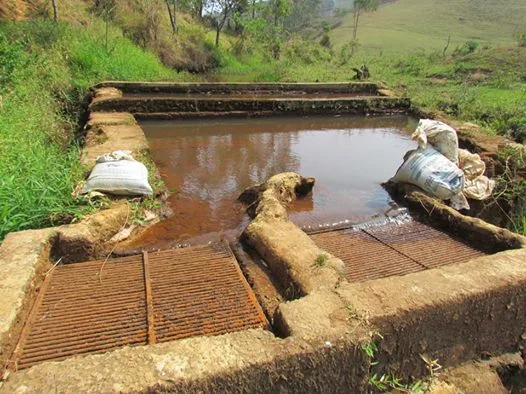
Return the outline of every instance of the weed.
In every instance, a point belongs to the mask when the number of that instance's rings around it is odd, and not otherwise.
[[[399,378],[398,378],[392,374],[384,374],[380,376],[377,374],[373,374],[369,379],[369,384],[374,387],[381,392],[385,392],[393,390],[400,393],[408,393],[415,394],[424,393],[427,387],[426,383],[420,380],[416,381],[415,383],[409,384],[405,383]]]
[[[315,260],[314,265],[317,267],[324,267],[328,259],[328,256],[325,254],[319,254]]]
[[[383,338],[379,333],[372,333],[370,340],[361,344],[362,350],[369,360],[368,384],[373,387],[376,391],[383,392],[394,390],[397,392],[406,393],[423,393],[429,385],[429,380],[420,380],[410,383],[403,382],[403,380],[391,373],[387,374],[373,373],[373,367],[378,364],[376,357],[379,347],[374,337]],[[431,378],[433,378],[441,367],[436,360],[431,360],[426,357],[421,355],[422,360],[425,362]]]
[[[364,352],[370,359],[374,359],[378,350],[378,346],[375,341],[372,339],[362,344],[361,343],[361,347]]]
[[[429,375],[432,377],[436,376],[438,372],[442,369],[442,366],[439,364],[437,359],[433,359],[429,357],[426,355],[421,354],[420,356],[423,361],[425,362]]]
[[[355,308],[351,305],[345,305],[345,307],[348,311],[350,321],[351,320],[353,320],[359,318],[359,315]]]

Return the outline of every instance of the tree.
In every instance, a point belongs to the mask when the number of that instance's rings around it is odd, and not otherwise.
[[[357,36],[359,21],[360,17],[363,12],[373,11],[377,9],[380,3],[380,0],[355,0],[353,7],[353,22],[352,51],[351,55],[353,54],[357,43]]]
[[[319,17],[322,9],[322,4],[321,0],[293,0],[290,5],[290,9],[288,14],[284,21],[286,29],[292,32],[300,32],[305,30],[305,29],[314,25],[314,21]]]
[[[269,19],[268,36],[267,40],[273,57],[277,60],[280,58],[281,48],[282,42],[285,34],[284,21],[287,16],[289,16],[292,10],[292,4],[291,0],[268,0],[267,13],[267,19]]]
[[[189,10],[196,18],[201,19],[203,18],[203,14],[205,9],[209,6],[212,1],[213,0],[180,0],[180,4],[179,5],[183,8]]]
[[[58,22],[59,17],[59,13],[57,4],[56,0],[52,0],[53,16],[54,22]]]
[[[176,12],[177,0],[165,0],[165,2],[168,12],[173,34],[177,34],[178,28],[176,20]]]
[[[211,3],[212,8],[212,12],[215,16],[213,17],[216,31],[216,37],[215,44],[217,48],[219,45],[220,33],[228,19],[233,13],[238,1],[234,0],[212,0]]]
[[[292,9],[292,4],[290,0],[269,0],[268,5],[270,12],[272,16],[274,26],[278,26],[283,23],[285,17],[286,17],[291,13]]]
[[[105,27],[105,45],[106,51],[109,51],[109,26],[110,22],[114,20],[115,16],[115,10],[117,5],[115,0],[95,0],[91,6],[90,11],[92,12],[104,21]]]

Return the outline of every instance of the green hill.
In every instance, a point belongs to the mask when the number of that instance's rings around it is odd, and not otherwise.
[[[526,0],[399,0],[384,4],[376,12],[365,14],[361,17],[358,36],[362,48],[369,50],[404,52],[422,49],[440,49],[445,47],[449,36],[451,36],[451,47],[473,40],[494,46],[508,46],[515,45],[514,34],[526,27]],[[333,31],[331,38],[337,49],[349,41],[351,36],[352,14],[344,16],[342,25]]]

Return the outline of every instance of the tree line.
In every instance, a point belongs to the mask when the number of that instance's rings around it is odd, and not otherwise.
[[[145,0],[150,8],[155,7],[163,7],[168,15],[173,35],[178,35],[178,14],[183,13],[190,14],[196,19],[209,26],[215,30],[215,46],[219,46],[222,32],[228,27],[229,31],[242,39],[250,39],[261,43],[266,46],[275,59],[279,59],[282,45],[291,35],[301,33],[319,23],[321,17],[329,15],[335,8],[335,0]],[[375,10],[382,0],[348,0],[349,6],[353,14],[352,25],[352,36],[350,40],[352,52],[357,44],[357,36],[359,20],[363,12]],[[94,0],[92,8],[105,20],[110,19],[118,3],[118,0]],[[329,46],[328,30],[326,23],[320,25],[326,34],[321,41],[322,45]],[[54,20],[58,21],[58,0],[51,0]]]

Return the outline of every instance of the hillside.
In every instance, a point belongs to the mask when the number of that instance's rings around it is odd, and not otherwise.
[[[511,46],[515,44],[514,33],[526,26],[526,0],[399,0],[384,4],[375,12],[363,15],[359,27],[359,41],[363,49],[396,52],[426,49],[441,49],[445,47],[449,35],[452,35],[450,48],[470,40],[474,40],[494,46]],[[332,40],[337,49],[347,42],[351,36],[352,14],[344,16],[342,25],[331,33]]]

